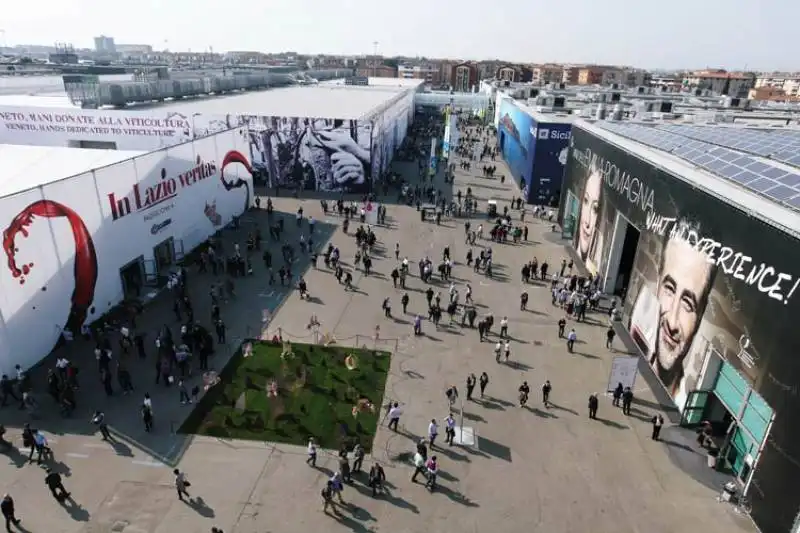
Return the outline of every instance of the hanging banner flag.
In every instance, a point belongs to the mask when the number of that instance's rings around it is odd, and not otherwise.
[[[372,225],[378,225],[378,210],[379,204],[368,202],[363,206],[365,213],[365,223]]]
[[[449,160],[450,146],[450,141],[452,132],[450,120],[451,114],[450,105],[445,106],[444,121],[445,119],[445,127],[443,139],[442,153],[442,157],[445,161]]]
[[[436,151],[438,143],[436,138],[431,138],[431,145],[429,165],[429,175],[432,179],[436,174],[437,166],[437,156]]]
[[[451,113],[449,119],[450,132],[449,145],[451,149],[458,146],[459,138],[459,132],[457,122],[457,117],[455,113]]]

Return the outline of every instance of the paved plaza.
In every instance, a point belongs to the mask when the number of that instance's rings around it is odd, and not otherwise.
[[[661,389],[651,387],[652,377],[639,376],[632,416],[626,416],[602,396],[597,420],[588,420],[587,399],[591,392],[604,393],[613,356],[605,347],[606,317],[598,314],[575,326],[579,340],[572,355],[557,337],[558,310],[550,305],[549,285],[530,284],[528,311],[520,311],[520,267],[535,256],[555,268],[570,255],[548,222],[526,219],[530,234],[526,243],[493,245],[495,276],[490,281],[466,266],[463,219],[445,220],[441,226],[422,222],[413,207],[388,205],[388,226],[375,229],[383,251],[375,259],[373,276],[354,275],[355,292],[345,292],[322,263],[305,274],[312,301],[301,301],[294,292],[279,306],[287,289],[267,286],[263,263],[255,263],[256,276],[237,281],[237,298],[223,307],[222,314],[228,325],[228,342],[211,361],[219,369],[241,339],[281,332],[290,340],[309,343],[315,334],[306,327],[313,313],[321,324],[319,335],[330,334],[342,345],[359,344],[395,351],[385,399],[400,402],[404,411],[398,434],[380,426],[371,458],[365,462],[380,461],[385,467],[391,495],[372,499],[361,478],[345,488],[342,514],[337,519],[322,513],[320,489],[337,465],[335,454],[323,453],[315,470],[305,464],[305,448],[171,434],[191,408],[178,404],[178,391],[154,385],[153,359],[138,363],[133,376],[137,390],[131,397],[101,400],[119,441],[113,445],[102,442],[88,422],[94,404],[102,399],[91,366],[91,347],[77,342],[69,348],[69,358],[86,362],[78,413],[70,421],[46,410],[35,424],[50,437],[57,465],[77,505],[64,507],[51,498],[44,484],[44,472],[17,455],[0,465],[3,490],[13,495],[25,529],[32,532],[207,532],[215,525],[227,533],[295,533],[315,531],[430,532],[434,531],[600,533],[703,531],[707,533],[753,531],[751,522],[715,500],[719,490],[704,474],[691,471],[704,463],[681,428],[666,427],[662,443],[650,440],[650,418],[662,409]],[[412,336],[413,312],[428,316],[423,284],[416,275],[416,260],[427,255],[436,262],[448,245],[456,262],[453,277],[460,287],[470,282],[481,314],[508,315],[512,352],[510,365],[494,362],[493,342],[479,342],[477,330],[444,325],[437,330],[425,321],[422,336]],[[455,383],[463,397],[466,375],[486,371],[490,377],[486,400],[463,403],[463,412],[454,413],[475,434],[475,445],[434,450],[440,459],[440,487],[433,493],[410,481],[412,438],[424,435],[431,417],[441,421],[449,413],[444,390]],[[319,247],[329,237],[349,266],[356,249],[354,238],[341,232],[338,216],[324,217],[317,199],[274,198],[275,210],[287,213],[290,232],[298,204],[318,221]],[[482,178],[475,164],[471,173],[457,170],[453,190],[472,188],[482,212],[490,198],[502,206],[518,193],[512,183]],[[407,286],[411,299],[408,316],[401,313],[401,290],[391,288],[395,243],[412,264]],[[208,326],[210,275],[190,272],[190,288],[198,319]],[[138,327],[154,332],[164,322],[176,327],[169,299],[161,296],[148,308]],[[143,391],[152,391],[157,432],[145,434],[137,410]],[[187,473],[194,501],[183,503],[176,498],[171,471],[174,463]],[[266,228],[266,214],[248,214],[241,230],[228,232],[227,242],[241,242],[254,223]],[[21,415],[9,406],[0,412],[17,446]],[[529,408],[516,407],[517,389],[524,380],[533,388]],[[541,406],[539,389],[546,378],[552,382],[551,409]],[[380,303],[390,296],[395,319],[384,318]],[[272,314],[267,333],[261,330],[265,309]],[[627,350],[618,338],[616,355]],[[498,160],[498,175],[509,172]],[[415,163],[398,167],[409,174]],[[307,268],[308,260],[300,260],[296,268]],[[448,286],[437,284],[445,297]],[[674,411],[665,414],[675,423]]]

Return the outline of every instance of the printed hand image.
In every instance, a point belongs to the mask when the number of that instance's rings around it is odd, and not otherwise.
[[[648,356],[649,362],[664,385],[674,398],[677,394],[684,378],[684,361],[689,353],[703,317],[714,281],[714,267],[709,263],[705,254],[694,249],[690,243],[674,235],[667,239],[661,254],[654,294],[652,284],[645,284],[638,295],[632,313],[631,334],[639,346]]]
[[[255,167],[267,174],[270,185],[308,190],[356,192],[368,189],[372,173],[370,157],[371,125],[368,121],[362,124],[352,120],[325,119],[286,117],[249,117],[251,157]]]

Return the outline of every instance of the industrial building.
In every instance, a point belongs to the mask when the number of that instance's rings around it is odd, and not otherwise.
[[[493,123],[497,129],[498,142],[513,177],[523,190],[525,199],[530,203],[553,205],[559,204],[566,145],[571,123],[581,118],[602,120],[656,122],[675,124],[731,125],[761,128],[785,126],[796,127],[800,124],[800,104],[752,101],[745,98],[721,96],[705,89],[676,92],[641,86],[632,88],[609,86],[567,86],[563,84],[536,85],[497,81],[481,83],[480,94],[487,96],[494,116]],[[535,129],[539,137],[547,136],[546,143],[534,143],[545,139],[531,137]]]
[[[692,429],[704,424],[711,431],[712,443],[707,445],[710,464],[734,478],[753,504],[752,518],[766,533],[790,531],[800,508],[800,496],[793,490],[800,473],[800,439],[796,440],[795,408],[800,409],[798,395],[800,338],[792,321],[799,315],[800,253],[800,132],[791,128],[722,126],[656,121],[580,120],[573,123],[559,211],[563,232],[590,273],[599,277],[601,289],[621,302],[621,326],[629,332],[641,355],[681,414],[680,424]]]
[[[331,83],[295,86],[198,98],[173,100],[123,109],[79,109],[67,106],[62,96],[0,96],[0,144],[14,144],[126,150],[153,150],[184,142],[235,127],[246,127],[250,142],[249,154],[257,178],[274,186],[324,191],[367,192],[387,169],[393,155],[404,139],[415,110],[414,97],[423,82],[411,80],[369,80],[366,86]],[[346,173],[337,172],[338,167],[351,169]],[[347,154],[331,158],[332,153],[343,152]]]
[[[96,150],[46,146],[0,145],[0,157],[4,163],[0,186],[0,226],[3,230],[5,256],[0,275],[0,372],[12,375],[16,363],[26,370],[48,355],[59,341],[80,335],[82,326],[92,323],[126,298],[148,299],[148,293],[170,275],[183,255],[229,223],[251,205],[253,188],[248,152],[249,134],[243,126],[151,151]]]

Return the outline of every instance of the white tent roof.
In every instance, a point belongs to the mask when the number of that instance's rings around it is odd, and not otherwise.
[[[145,152],[37,146],[17,145],[4,145],[0,146],[0,160],[2,167],[0,174],[0,198],[13,195],[19,192],[85,173],[92,170],[130,159]]]

